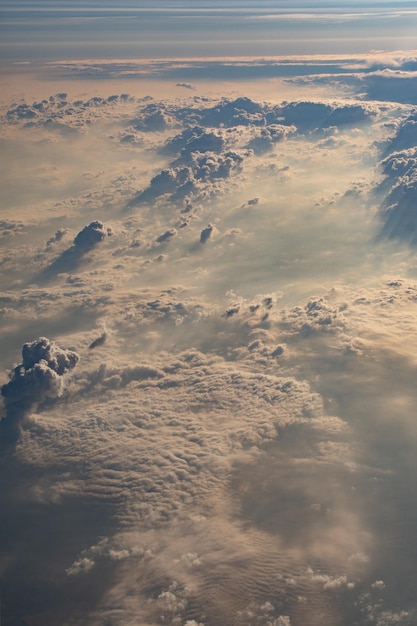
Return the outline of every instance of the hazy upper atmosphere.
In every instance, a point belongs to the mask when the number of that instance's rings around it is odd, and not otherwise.
[[[0,284],[0,622],[5,626],[413,626],[417,625],[417,384],[417,9],[414,1],[161,1],[147,2],[0,0],[0,143],[1,147]]]

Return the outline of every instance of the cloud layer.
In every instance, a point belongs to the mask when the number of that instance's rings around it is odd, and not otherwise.
[[[415,263],[406,244],[414,245],[413,196],[415,181],[415,110],[407,98],[384,102],[372,100],[364,87],[374,74],[394,68],[412,72],[413,58],[332,59],[339,73],[328,76],[330,59],[278,61],[222,63],[222,70],[302,72],[304,85],[291,100],[259,99],[251,91],[205,95],[185,77],[192,64],[177,68],[178,91],[163,98],[121,94],[72,96],[62,93],[8,103],[1,121],[2,141],[15,159],[4,177],[8,200],[1,223],[1,340],[2,384],[3,416],[0,433],[3,444],[1,490],[2,616],[7,622],[127,626],[131,624],[303,626],[415,624],[414,573],[416,431],[414,422],[416,311]],[[139,63],[68,63],[68,73],[143,71]],[[315,84],[345,79],[343,97],[318,97]],[[144,63],[152,73],[174,72],[174,65]]]

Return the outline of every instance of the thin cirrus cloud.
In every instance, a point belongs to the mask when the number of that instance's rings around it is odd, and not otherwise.
[[[414,48],[415,12],[408,4],[400,8],[387,5],[382,9],[370,2],[365,5],[354,4],[351,11],[321,3],[306,6],[282,3],[271,10],[271,3],[261,3],[255,7],[250,3],[238,7],[232,2],[225,5],[215,4],[195,5],[195,3],[162,6],[146,4],[141,6],[123,5],[117,8],[107,4],[78,7],[65,2],[53,8],[44,5],[31,7],[4,6],[3,34],[0,52],[7,59],[23,60],[28,57],[33,60],[56,57],[64,58],[70,56],[104,58],[108,56],[106,49],[111,46],[115,56],[141,56],[150,58],[164,56],[195,56],[198,47],[200,55],[216,56],[220,45],[224,54],[242,55],[247,54],[265,55],[302,52],[309,53],[368,51],[372,49],[391,48],[395,39],[402,48]],[[107,43],[107,48],[103,44],[103,37]]]
[[[268,13],[257,15],[246,19],[267,20],[271,19],[282,20],[313,20],[334,21],[367,20],[368,18],[379,19],[393,19],[416,15],[417,11],[413,9],[405,8],[405,9],[396,11],[386,10],[387,11],[376,10],[369,13],[365,10],[358,12],[353,11],[345,13],[343,9],[337,12],[328,12],[319,9],[306,12],[301,11],[295,12],[279,10],[275,13]]]

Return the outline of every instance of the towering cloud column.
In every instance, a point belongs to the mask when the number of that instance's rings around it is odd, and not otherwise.
[[[9,374],[10,381],[1,387],[1,394],[4,400],[5,414],[0,423],[0,441],[4,443],[13,442],[17,440],[20,434],[22,425],[26,416],[47,398],[55,398],[62,395],[64,383],[63,376],[77,365],[79,358],[78,354],[70,350],[63,349],[45,337],[41,337],[33,342],[24,344],[22,348],[22,363],[16,366]]]

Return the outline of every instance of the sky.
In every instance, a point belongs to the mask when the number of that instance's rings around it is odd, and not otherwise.
[[[415,583],[417,517],[416,462],[417,219],[414,214],[417,183],[417,14],[413,2],[168,1],[164,2],[0,2],[0,495],[0,622],[6,626],[414,626],[417,622]]]
[[[167,0],[163,2],[64,2],[9,2],[2,0],[0,6],[1,28],[0,57],[6,61],[14,59],[35,61],[71,57],[80,58],[91,57],[96,58],[169,57],[273,55],[290,54],[313,54],[367,52],[376,49],[414,49],[417,20],[417,11],[412,1],[382,2],[378,1],[364,2],[299,1],[220,2],[216,0],[196,1]]]

